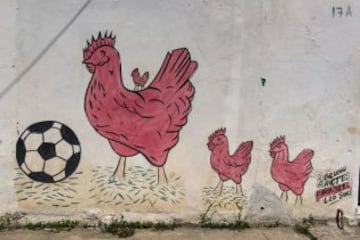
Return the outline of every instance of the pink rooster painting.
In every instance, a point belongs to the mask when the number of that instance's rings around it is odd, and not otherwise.
[[[236,184],[236,193],[243,195],[241,184],[242,180],[242,177],[247,171],[251,161],[251,152],[253,148],[253,141],[242,142],[233,155],[229,153],[229,145],[228,140],[226,134],[226,128],[221,129],[217,130],[212,134],[209,137],[207,145],[211,152],[210,161],[211,166],[217,173],[220,179],[220,180],[215,189],[215,190],[219,195],[222,193],[223,187],[224,182],[230,179]]]
[[[100,32],[97,38],[92,40],[83,51],[83,62],[92,76],[85,95],[85,112],[90,123],[97,133],[108,140],[113,151],[118,154],[120,158],[113,174],[110,178],[110,182],[125,179],[126,158],[141,154],[154,166],[158,168],[158,183],[168,183],[164,167],[170,150],[178,143],[180,130],[185,126],[188,120],[188,116],[192,109],[191,103],[196,90],[190,80],[198,66],[197,62],[192,60],[188,49],[184,48],[176,49],[167,53],[160,69],[151,83],[144,89],[140,91],[133,91],[126,88],[123,82],[121,57],[115,46],[115,35],[105,33],[103,37]],[[148,72],[141,77],[136,68],[132,75],[134,81],[142,88],[147,80]]]
[[[300,198],[301,205],[303,200],[302,196],[304,189],[305,184],[309,177],[309,176],[313,169],[311,162],[314,155],[314,151],[310,149],[306,149],[302,150],[296,158],[292,161],[288,160],[290,159],[288,147],[285,141],[285,136],[280,136],[273,140],[270,146],[269,153],[273,160],[271,168],[271,174],[273,179],[278,183],[280,188],[282,192],[280,198],[282,199],[284,194],[287,203],[288,197],[287,191],[292,191],[296,196],[295,204]]]

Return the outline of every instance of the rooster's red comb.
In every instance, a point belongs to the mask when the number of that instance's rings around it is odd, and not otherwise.
[[[280,136],[276,138],[270,143],[270,147],[271,149],[278,145],[279,144],[285,144],[285,136],[283,135],[281,136]]]
[[[210,142],[218,136],[221,135],[225,135],[226,133],[226,128],[221,128],[215,131],[215,132],[210,135],[208,139],[209,141]]]
[[[111,34],[113,33],[111,31],[108,35],[107,30],[104,34],[104,36],[103,37],[100,31],[96,40],[94,37],[95,36],[92,36],[91,43],[88,41],[87,42],[87,46],[83,51],[83,55],[84,59],[88,59],[93,53],[94,51],[100,47],[105,46],[107,46],[114,47],[115,43],[116,36]]]

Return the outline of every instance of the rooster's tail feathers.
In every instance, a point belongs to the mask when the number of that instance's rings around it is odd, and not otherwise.
[[[167,111],[171,119],[171,126],[169,130],[174,132],[178,130],[187,123],[187,116],[191,110],[191,102],[195,93],[195,89],[191,82],[189,79],[197,68],[197,63],[191,60],[190,52],[185,48],[180,49],[176,49],[166,55],[162,65],[154,80],[148,88],[157,91],[161,100],[167,104]]]
[[[182,84],[185,81],[189,79],[196,69],[197,67],[197,62],[191,60],[191,56],[187,48],[181,48],[172,51],[171,56],[169,63],[169,67],[171,72],[174,74],[178,84]]]
[[[310,174],[312,172],[313,168],[311,161],[314,155],[314,151],[310,149],[304,149],[304,150],[300,152],[298,156],[295,158],[294,163],[295,161],[300,165],[298,166],[302,166],[303,172],[306,175]]]
[[[235,157],[240,159],[249,158],[251,157],[251,152],[253,148],[253,141],[248,141],[240,144],[240,145],[236,151],[234,155]]]
[[[181,49],[176,49],[171,52],[167,54],[159,71],[152,85],[154,87],[160,89],[165,88],[169,90],[172,88],[175,90],[183,89],[183,88],[197,68],[198,65],[196,61],[191,60],[191,56],[187,48],[179,48]]]

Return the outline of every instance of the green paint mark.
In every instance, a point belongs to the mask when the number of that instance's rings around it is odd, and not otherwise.
[[[261,78],[261,83],[263,87],[264,87],[266,83],[266,79],[265,78]]]

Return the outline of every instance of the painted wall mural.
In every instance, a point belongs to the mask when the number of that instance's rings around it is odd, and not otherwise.
[[[48,211],[99,209],[106,211],[180,212],[185,215],[205,211],[231,214],[248,206],[246,213],[260,209],[262,215],[270,212],[270,204],[280,207],[297,216],[312,210],[316,204],[321,206],[321,215],[326,215],[331,208],[340,207],[347,214],[356,203],[360,204],[360,189],[357,195],[353,169],[360,167],[356,163],[358,128],[356,98],[360,83],[351,68],[359,60],[354,52],[359,43],[360,33],[354,30],[351,36],[341,38],[346,23],[350,29],[356,29],[352,5],[329,5],[319,9],[319,3],[311,3],[309,7],[299,9],[300,3],[291,2],[233,1],[226,3],[219,1],[155,1],[140,5],[133,1],[105,1],[97,4],[93,1],[43,4],[43,0],[32,0],[35,4],[21,2],[9,8],[16,8],[14,20],[3,22],[10,24],[6,31],[11,31],[10,37],[0,41],[9,58],[1,63],[0,74],[5,83],[0,91],[2,113],[0,137],[0,158],[5,162],[1,174],[6,181],[1,186],[0,200],[6,204],[15,200],[15,205],[25,210]],[[332,51],[340,38],[344,43],[339,51]],[[40,12],[34,6],[40,5],[45,9]],[[98,31],[110,27],[114,32]],[[13,44],[11,51],[5,44]],[[287,140],[292,137],[294,145]]]
[[[310,149],[305,149],[300,152],[294,160],[290,161],[289,150],[285,140],[285,136],[280,136],[273,140],[270,144],[270,148],[269,153],[273,160],[271,168],[271,175],[274,180],[279,184],[279,187],[282,192],[279,198],[285,197],[286,203],[288,200],[288,191],[290,191],[296,195],[295,204],[300,200],[301,205],[303,200],[302,196],[307,179],[308,180],[309,176],[313,169],[311,162],[314,155],[314,151]]]
[[[27,176],[36,181],[47,183],[52,183],[61,181],[67,178],[73,174],[78,166],[80,159],[81,152],[80,143],[76,135],[69,127],[62,123],[55,121],[43,121],[31,125],[21,134],[17,142],[16,151],[17,162],[20,168]]]
[[[317,203],[321,200],[325,204],[331,205],[337,202],[346,197],[348,197],[352,195],[351,173],[346,166],[342,167],[330,172],[328,172],[323,175],[318,176],[317,181],[317,187],[318,189],[315,194]]]
[[[242,180],[242,177],[247,171],[251,161],[251,152],[253,148],[253,142],[249,141],[241,143],[233,154],[229,154],[229,146],[225,128],[215,131],[210,137],[207,145],[211,153],[210,162],[212,167],[217,173],[220,179],[218,184],[214,190],[221,196],[224,182],[230,179],[236,184],[236,193],[243,195],[241,184]]]
[[[85,97],[85,111],[90,123],[99,134],[108,140],[112,149],[121,157],[111,177],[109,182],[123,181],[125,177],[126,158],[140,153],[154,166],[158,168],[158,183],[164,183],[168,182],[164,167],[169,151],[179,142],[179,132],[187,122],[187,117],[191,110],[191,104],[195,91],[194,87],[189,80],[197,68],[197,62],[192,60],[189,52],[186,48],[176,49],[167,54],[159,71],[152,82],[146,89],[139,91],[132,91],[125,88],[122,80],[120,55],[115,46],[115,36],[105,33],[103,37],[100,32],[97,39],[93,38],[84,50],[84,63],[92,76]],[[146,82],[148,77],[147,73],[139,80],[139,75],[136,68],[133,72],[133,81]]]
[[[143,90],[146,84],[149,79],[149,72],[146,72],[142,75],[140,75],[138,68],[135,68],[132,72],[131,76],[133,80],[135,87],[134,86],[134,91],[136,91]]]
[[[205,187],[203,191],[203,202],[207,205],[216,208],[218,207],[223,208],[242,208],[246,203],[246,197],[243,192],[241,184],[242,182],[242,177],[247,171],[251,162],[251,152],[253,148],[253,141],[247,141],[240,144],[232,155],[230,153],[228,139],[226,135],[226,128],[222,128],[217,130],[209,136],[207,146],[211,153],[210,156],[210,164],[212,168],[217,174],[219,178],[219,181],[215,188],[211,187]],[[235,187],[228,187],[224,188],[224,182],[228,181],[229,180],[235,183]]]
[[[174,172],[171,171],[165,184],[158,184],[158,175],[154,168],[145,168],[141,166],[135,166],[127,167],[126,171],[127,175],[125,180],[109,183],[108,178],[113,172],[113,167],[98,166],[96,169],[91,170],[90,187],[87,194],[88,198],[95,206],[108,207],[124,207],[131,206],[140,209],[148,207],[153,207],[160,208],[168,206],[173,206],[181,204],[184,199],[185,193],[183,181],[181,177]]]
[[[66,125],[57,121],[44,121],[33,124],[24,130],[17,141],[16,148],[17,163],[19,167],[15,169],[16,175],[14,179],[17,198],[21,206],[30,208],[37,207],[60,207],[65,208],[78,206],[86,202],[88,206],[113,207],[123,206],[124,207],[136,204],[141,208],[169,205],[179,205],[185,196],[182,178],[171,171],[167,179],[167,184],[158,184],[157,172],[152,169],[147,169],[141,166],[128,167],[127,172],[129,176],[123,181],[109,184],[108,178],[114,168],[101,166],[89,171],[76,171],[80,161],[81,150],[79,140],[73,131]],[[87,180],[89,184],[84,184]]]
[[[16,175],[14,179],[17,197],[21,206],[40,207],[46,206],[57,207],[63,207],[78,206],[81,201],[77,199],[79,191],[78,189],[80,180],[83,175],[83,171],[76,171],[80,162],[81,152],[80,142],[72,129],[64,124],[57,121],[43,121],[32,124],[23,131],[18,139],[16,146],[16,153],[17,163],[19,167],[15,169]]]
[[[185,193],[181,177],[173,172],[167,175],[164,168],[170,150],[178,143],[180,130],[186,125],[188,116],[192,109],[191,103],[196,90],[190,80],[197,68],[197,62],[192,60],[189,52],[186,48],[176,49],[167,54],[159,71],[152,82],[146,88],[145,86],[149,78],[149,71],[141,75],[137,67],[132,71],[131,77],[135,87],[132,91],[123,85],[120,54],[115,47],[115,36],[106,32],[102,37],[101,31],[96,38],[92,37],[83,51],[83,62],[92,76],[85,94],[85,113],[91,125],[99,135],[107,139],[113,151],[120,157],[115,168],[99,166],[92,169],[89,176],[91,184],[84,193],[93,204],[99,206],[129,206],[134,204],[154,207],[160,204],[179,204],[184,199]],[[68,126],[56,121],[46,121],[31,125],[21,135],[17,143],[17,159],[20,169],[33,180],[45,183],[56,183],[66,179],[75,172],[80,160],[80,144],[74,132]],[[247,172],[251,162],[251,156],[254,145],[253,141],[243,141],[231,155],[225,127],[213,132],[208,139],[207,147],[210,152],[210,165],[220,178],[216,187],[204,187],[202,196],[204,204],[211,208],[243,208],[247,202],[247,198],[243,192],[241,184],[243,175]],[[303,201],[302,196],[305,185],[313,168],[311,162],[315,151],[305,148],[293,161],[289,161],[289,151],[283,135],[271,141],[269,153],[273,160],[271,167],[271,175],[282,191],[280,198],[288,199],[288,190],[296,195],[295,203]],[[49,186],[37,185],[30,181],[25,182],[22,175],[16,178],[22,185],[29,184],[30,194],[21,188],[17,193],[24,196],[19,199],[27,200],[35,192],[34,187],[42,190],[40,196],[35,197],[39,206],[46,201],[54,201],[56,196],[48,195]],[[60,201],[70,202],[60,199],[69,195],[73,203],[81,202],[76,195],[80,190],[75,187],[78,183],[82,171],[64,183],[70,185],[64,188],[70,190],[71,194],[59,192]],[[142,154],[153,168],[147,169],[142,166],[126,166],[126,158]],[[224,183],[230,180],[235,183],[235,187],[224,187]],[[317,201],[326,195],[323,188],[317,195]],[[343,187],[349,188],[349,184],[344,182]]]
[[[16,167],[14,180],[15,186],[15,193],[20,207],[24,209],[29,209],[38,208],[42,209],[49,208],[66,208],[84,206],[82,205],[86,200],[79,195],[89,186],[83,184],[82,180],[86,179],[86,174],[82,171],[77,170],[70,176],[62,181],[50,183],[36,181],[30,178],[20,169]]]

